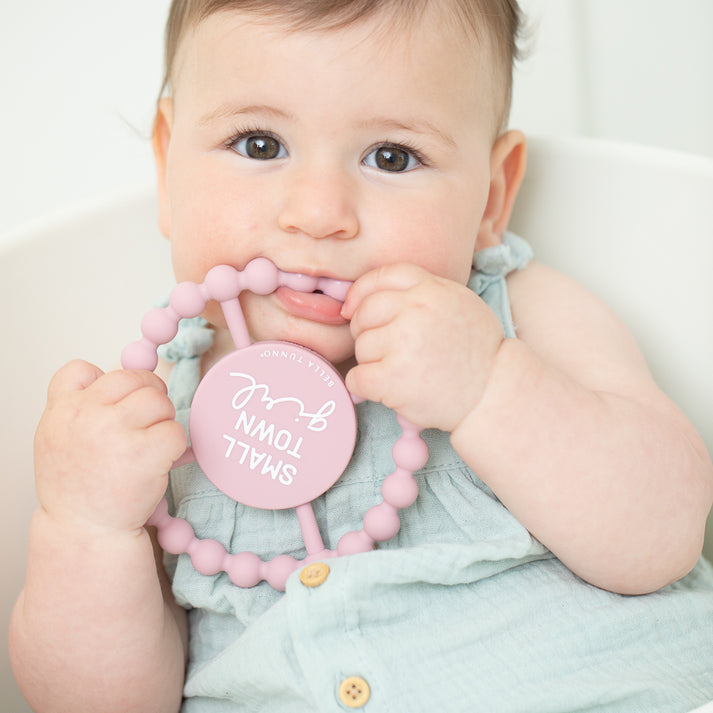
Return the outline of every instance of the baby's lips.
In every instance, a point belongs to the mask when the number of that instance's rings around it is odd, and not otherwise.
[[[277,297],[290,314],[313,321],[334,325],[343,324],[347,321],[341,316],[342,302],[319,289],[311,291],[302,291],[291,288],[285,285],[281,285],[276,292]]]

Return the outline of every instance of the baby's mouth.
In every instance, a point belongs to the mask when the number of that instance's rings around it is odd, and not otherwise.
[[[291,315],[298,317],[325,324],[339,325],[348,322],[341,316],[341,311],[346,294],[352,283],[348,281],[343,281],[330,278],[291,274],[285,274],[275,294],[282,305]]]

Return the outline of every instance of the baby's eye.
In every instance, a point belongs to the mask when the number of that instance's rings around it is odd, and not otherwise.
[[[417,168],[423,164],[422,160],[416,156],[414,152],[404,147],[396,145],[382,145],[370,152],[364,159],[364,164],[370,167],[389,172],[403,172],[410,171]]]
[[[267,160],[283,158],[287,157],[287,151],[277,138],[268,134],[262,134],[253,133],[243,136],[239,136],[230,142],[230,148],[239,154],[248,158],[259,160]]]

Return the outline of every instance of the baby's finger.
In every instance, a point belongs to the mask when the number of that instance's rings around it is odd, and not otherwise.
[[[99,368],[85,361],[79,360],[74,360],[61,367],[51,379],[48,389],[48,402],[63,394],[75,391],[81,391],[87,388],[96,382],[104,374]]]
[[[116,403],[116,408],[123,414],[123,422],[128,426],[134,428],[147,428],[158,423],[175,419],[175,408],[166,394],[153,386],[146,386],[131,392]]]
[[[347,294],[341,313],[345,319],[351,319],[362,302],[367,296],[384,290],[403,291],[412,287],[423,279],[427,272],[414,264],[399,264],[382,266],[366,273],[354,282]]]
[[[145,370],[117,370],[108,373],[94,383],[91,387],[92,392],[100,402],[108,405],[117,403],[132,393],[146,387],[152,387],[166,394],[167,389],[162,379],[152,372]]]
[[[187,446],[187,438],[184,428],[177,422],[173,420],[166,420],[155,424],[146,431],[148,450],[152,450],[156,458],[162,458],[163,462],[158,465],[158,473],[167,473],[176,461],[185,453]]]
[[[357,397],[374,402],[383,403],[388,406],[391,404],[385,403],[386,392],[384,387],[383,368],[380,362],[372,362],[374,363],[359,364],[351,369],[347,374],[345,379],[345,383],[350,393]]]
[[[358,364],[364,364],[377,362],[382,360],[387,353],[388,343],[388,330],[382,326],[374,329],[370,329],[361,333],[355,341],[354,354]]]
[[[351,318],[350,327],[354,340],[365,331],[384,326],[391,322],[398,316],[402,302],[403,292],[391,291],[382,291],[367,295],[361,302]]]

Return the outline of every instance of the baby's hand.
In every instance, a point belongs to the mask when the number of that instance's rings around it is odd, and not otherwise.
[[[66,526],[120,530],[136,530],[143,525],[164,493],[169,467],[185,450],[186,438],[182,427],[174,420],[175,412],[162,379],[148,371],[114,371],[106,374],[86,362],[74,361],[61,368],[51,381],[46,408],[38,427],[35,439],[35,464],[37,491],[40,502],[49,515]]]
[[[350,320],[357,364],[347,375],[346,382],[351,392],[365,399],[382,402],[418,426],[452,431],[479,402],[484,391],[495,356],[504,338],[502,326],[492,310],[476,295],[464,285],[436,276],[417,266],[402,264],[382,267],[367,273],[356,281],[347,295],[342,314]]]

